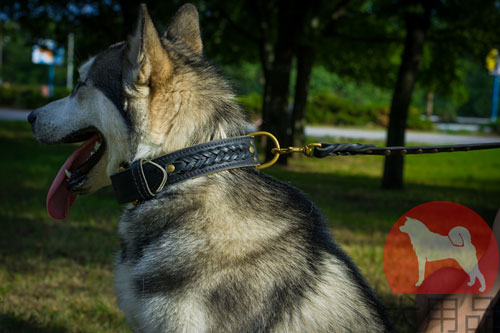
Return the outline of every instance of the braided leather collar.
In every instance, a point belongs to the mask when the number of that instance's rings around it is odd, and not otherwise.
[[[112,183],[116,197],[119,203],[148,200],[153,198],[167,186],[172,184],[203,175],[223,170],[242,167],[257,166],[259,162],[254,137],[250,136],[242,136],[204,143],[186,148],[152,159],[141,159],[133,162],[130,167],[111,176]]]

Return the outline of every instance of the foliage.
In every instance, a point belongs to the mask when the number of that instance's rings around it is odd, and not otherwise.
[[[388,104],[400,60],[404,32],[400,9],[390,1],[381,1],[350,0],[345,15],[332,27],[328,27],[330,18],[326,13],[339,2],[333,2],[306,19],[319,28],[310,43],[316,43],[316,64],[311,81],[311,95],[330,88],[341,97],[352,98],[355,104]],[[76,67],[91,55],[110,44],[124,39],[134,28],[138,3],[133,1],[103,0],[79,1],[60,0],[48,2],[44,0],[30,0],[26,1],[4,0],[0,6],[0,13],[11,21],[0,21],[0,32],[10,40],[4,44],[3,80],[15,84],[45,84],[47,80],[47,66],[31,64],[31,44],[39,37],[54,38],[64,45],[69,31],[75,32],[75,63]],[[483,67],[485,51],[494,46],[495,34],[490,28],[496,28],[495,19],[497,12],[490,0],[478,7],[474,1],[438,2],[421,65],[416,94],[422,96],[428,90],[436,93],[435,115],[444,114],[447,119],[453,119],[456,114],[463,116],[487,116],[490,108],[490,80]],[[210,1],[194,1],[200,11],[200,18],[203,29],[205,54],[223,66],[239,88],[238,93],[244,95],[262,91],[264,80],[258,64],[260,52],[258,48],[260,35],[258,15],[259,9],[266,10],[271,19],[275,20],[277,12],[274,2]],[[150,1],[148,7],[160,31],[165,29],[170,15],[181,5],[182,1],[173,0],[168,2]],[[65,67],[57,67],[56,72],[56,85],[65,84]],[[424,98],[414,98],[413,106],[423,110],[425,106]],[[269,27],[271,41],[276,39],[276,27]],[[95,34],[95,25],[106,34]],[[325,35],[316,34],[324,29]]]
[[[496,120],[498,121],[492,122],[491,122],[484,124],[481,125],[481,128],[484,132],[485,128],[487,128],[491,129],[492,132],[500,135],[500,118]]]
[[[489,117],[491,112],[492,84],[493,78],[482,65],[469,61],[463,63],[464,65],[466,75],[465,80],[468,91],[468,97],[457,109],[457,115],[461,116],[482,117]]]
[[[124,32],[125,27],[123,23],[121,9],[115,1],[98,0],[82,1],[58,0],[54,1],[38,0],[17,1],[13,0],[3,0],[0,6],[0,12],[9,19],[17,22],[29,33],[30,43],[39,38],[50,38],[56,40],[60,45],[65,45],[68,32],[75,32],[75,44],[76,50],[75,54],[81,56],[83,60],[98,50],[122,39],[131,31]],[[95,34],[95,27],[99,27],[100,31],[106,32]]]
[[[388,124],[389,108],[388,104],[356,104],[350,99],[343,98],[331,93],[326,92],[322,92],[312,98],[307,107],[307,113],[306,115],[308,122],[318,124],[342,125],[355,126],[373,126],[386,127]],[[414,107],[411,107],[408,120],[408,127],[412,129],[428,130],[433,128],[432,123],[421,119],[421,111]]]
[[[31,40],[26,30],[21,28],[19,24],[12,22],[8,22],[2,23],[0,20],[0,35],[4,40],[2,66],[2,80],[11,84],[27,84],[31,85],[40,84],[46,84],[48,80],[48,66],[33,64],[31,60],[32,45]],[[55,83],[59,85],[65,84],[66,76],[66,67],[56,67],[55,75]]]
[[[484,58],[490,49],[500,42],[497,22],[500,15],[498,3],[492,0],[484,1],[478,7],[476,1],[466,0],[462,1],[431,1],[433,8],[430,27],[420,66],[419,86],[425,90],[430,90],[444,97],[452,97],[462,102],[467,96],[463,83],[465,79],[463,59],[476,64],[483,64]],[[375,1],[359,1],[357,7],[351,7],[352,12],[348,19],[340,21],[337,27],[337,34],[328,37],[328,43],[324,43],[328,51],[322,61],[330,69],[343,76],[347,76],[357,80],[370,81],[377,85],[390,88],[394,86],[397,70],[399,65],[404,37],[404,24],[405,14],[417,11],[421,2],[382,0]]]
[[[262,93],[263,89],[263,78],[260,66],[257,63],[243,62],[241,64],[235,65],[223,65],[221,66],[224,70],[226,74],[233,82],[238,94],[241,95],[245,95],[255,93]]]
[[[245,96],[241,96],[236,99],[241,104],[243,108],[247,113],[249,119],[253,121],[257,120],[261,117],[262,113],[262,95],[258,93],[254,92]]]
[[[402,42],[404,38],[404,32],[400,18],[394,15],[390,15],[377,8],[379,1],[354,1],[358,5],[351,8],[350,15],[337,22],[335,34],[327,35],[319,50],[322,52],[318,55],[319,60],[328,70],[336,73],[342,77],[362,82],[370,82],[380,87],[387,88],[393,88],[395,83],[402,50]]]
[[[418,109],[414,107],[410,107],[407,122],[407,126],[409,129],[420,130],[430,130],[434,129],[434,125],[431,121],[422,118],[422,112]]]
[[[391,99],[391,93],[390,89],[384,88],[376,85],[368,81],[362,81],[351,78],[348,76],[342,76],[335,72],[329,72],[325,66],[318,65],[313,68],[310,86],[310,94],[311,98],[326,91],[333,93],[339,96],[350,100],[357,104],[389,104]]]
[[[454,65],[454,71],[455,79],[447,85],[441,82],[435,83],[439,86],[430,86],[426,87],[422,82],[414,93],[413,105],[421,109],[425,109],[426,97],[426,91],[435,91],[433,114],[440,116],[442,121],[451,122],[455,121],[457,116],[468,117],[481,117],[486,118],[490,116],[491,106],[492,78],[482,64],[467,58],[459,58]],[[425,71],[431,69],[425,69],[421,76],[422,81],[426,80],[426,75]],[[441,68],[435,68],[435,71],[440,72]],[[444,70],[443,75],[447,75],[446,70]]]
[[[14,107],[16,108],[33,109],[44,105],[54,100],[56,100],[66,96],[70,92],[65,88],[55,88],[53,97],[45,97],[40,92],[40,88],[36,86],[4,86],[0,88],[0,106]]]
[[[376,108],[368,108],[357,105],[349,100],[341,98],[333,94],[327,93],[320,93],[314,97],[308,105],[307,110],[307,120],[312,123],[325,123],[333,125],[365,125],[371,123],[378,125],[382,125],[381,123],[377,124],[377,120],[373,111]]]

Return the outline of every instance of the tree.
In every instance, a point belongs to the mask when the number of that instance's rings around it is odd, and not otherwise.
[[[11,21],[18,22],[24,32],[29,33],[28,44],[30,45],[40,38],[50,38],[56,40],[61,46],[66,44],[68,32],[75,32],[75,54],[77,63],[81,61],[86,61],[88,57],[95,54],[110,45],[119,41],[126,40],[128,35],[133,31],[137,21],[139,4],[144,1],[136,0],[42,0],[29,0],[25,1],[5,0],[0,3],[0,13]],[[173,15],[183,2],[178,0],[170,1],[156,1],[148,4],[151,13],[154,20],[161,24],[160,29],[165,28],[170,17],[159,17],[159,14],[166,13]]]
[[[328,68],[345,77],[369,81],[381,87],[393,87],[387,145],[405,146],[405,133],[409,108],[416,83],[423,89],[445,95],[464,95],[463,91],[457,91],[457,82],[465,80],[459,69],[460,59],[466,58],[481,64],[489,49],[495,45],[499,45],[500,31],[497,23],[500,18],[498,3],[493,0],[482,1],[480,5],[475,1],[469,0],[443,1],[390,0],[367,1],[357,7],[358,11],[349,13],[349,19],[338,26],[336,35],[331,41],[330,47],[342,48],[342,52],[338,54],[329,61],[324,61]],[[401,188],[403,184],[403,156],[387,156],[382,183],[383,188]],[[422,75],[417,81],[419,71]]]
[[[219,23],[217,34],[223,34],[223,41],[238,40],[241,45],[241,36],[245,37],[258,51],[257,57],[261,64],[263,74],[265,81],[263,92],[263,103],[262,107],[263,123],[262,128],[275,134],[283,146],[296,145],[304,142],[305,109],[307,101],[310,77],[315,58],[315,54],[321,50],[325,35],[334,33],[336,22],[344,15],[346,6],[351,0],[341,0],[337,2],[317,1],[312,2],[286,1],[264,1],[245,1],[239,2],[239,7],[234,4],[225,7],[220,3],[213,4],[210,11],[213,18],[217,17],[220,20],[212,20]],[[290,111],[290,74],[295,58],[297,62],[297,78],[295,82],[293,107]],[[251,52],[246,48],[240,55],[246,60]],[[268,142],[267,153],[267,158],[271,157],[272,142]],[[257,31],[248,30],[249,25],[258,27]],[[286,155],[280,159],[280,163],[286,163]],[[234,31],[239,35],[234,40]]]
[[[258,0],[260,1],[236,1],[229,5],[216,1],[211,3],[210,7],[212,27],[208,26],[212,34],[221,36],[220,39],[229,44],[242,44],[241,40],[243,36],[249,43],[245,44],[246,49],[233,48],[234,53],[228,52],[231,61],[236,62],[242,59],[249,59],[258,60],[261,64],[264,80],[262,115],[263,120],[262,129],[274,133],[283,146],[287,146],[289,141],[290,115],[289,109],[290,87],[290,75],[299,40],[303,37],[307,18],[311,11],[311,3],[296,0],[290,1],[281,0],[269,1]],[[266,152],[269,159],[274,144],[268,140]],[[286,163],[286,156],[280,159],[280,163]],[[248,27],[257,27],[257,30],[248,30]]]
[[[315,2],[306,20],[306,24],[300,40],[296,49],[297,69],[297,76],[295,84],[293,107],[290,122],[290,133],[288,141],[290,146],[299,146],[304,144],[305,140],[305,115],[312,69],[316,59],[315,54],[320,52],[325,40],[325,35],[334,36],[337,22],[346,14],[346,8],[351,0],[341,0],[331,8],[332,3],[325,4],[319,1]]]
[[[395,86],[391,103],[388,131],[387,132],[387,146],[404,146],[405,142],[405,138],[406,124],[408,116],[408,111],[417,77],[419,67],[422,56],[427,32],[429,28],[430,22],[431,9],[429,3],[426,1],[422,3],[422,8],[417,7],[405,13],[406,35],[401,63]],[[402,155],[391,155],[386,157],[382,185],[385,188],[403,188],[403,164],[404,160]]]
[[[405,9],[403,13],[406,25],[406,35],[403,54],[397,80],[393,94],[387,140],[387,145],[403,146],[405,142],[405,133],[408,110],[425,46],[429,42],[433,50],[444,50],[439,54],[434,54],[431,60],[431,69],[433,63],[443,63],[443,58],[449,63],[441,66],[439,71],[428,72],[426,82],[428,86],[445,86],[455,79],[456,59],[468,56],[482,62],[484,56],[492,45],[497,45],[500,37],[497,23],[500,18],[500,11],[496,1],[484,1],[479,5],[476,1],[464,0],[447,2],[425,1],[403,1],[401,6]],[[403,188],[403,156],[386,156],[382,185],[385,188]],[[448,89],[440,88],[441,92]]]

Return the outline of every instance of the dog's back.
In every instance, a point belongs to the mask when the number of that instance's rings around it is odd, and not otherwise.
[[[204,331],[259,332],[264,331],[385,332],[391,330],[380,305],[351,261],[333,242],[324,219],[310,201],[296,189],[254,170],[238,170],[220,173],[203,180],[193,180],[178,188],[171,188],[155,201],[146,202],[124,214],[120,232],[124,244],[118,265],[117,277],[120,305],[146,331]]]

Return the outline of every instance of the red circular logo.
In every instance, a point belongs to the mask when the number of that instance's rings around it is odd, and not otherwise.
[[[391,230],[385,242],[383,260],[386,278],[393,292],[397,294],[474,294],[487,293],[494,282],[498,271],[499,261],[498,245],[490,228],[480,216],[470,209],[460,204],[443,201],[424,203],[412,209],[399,218]]]

